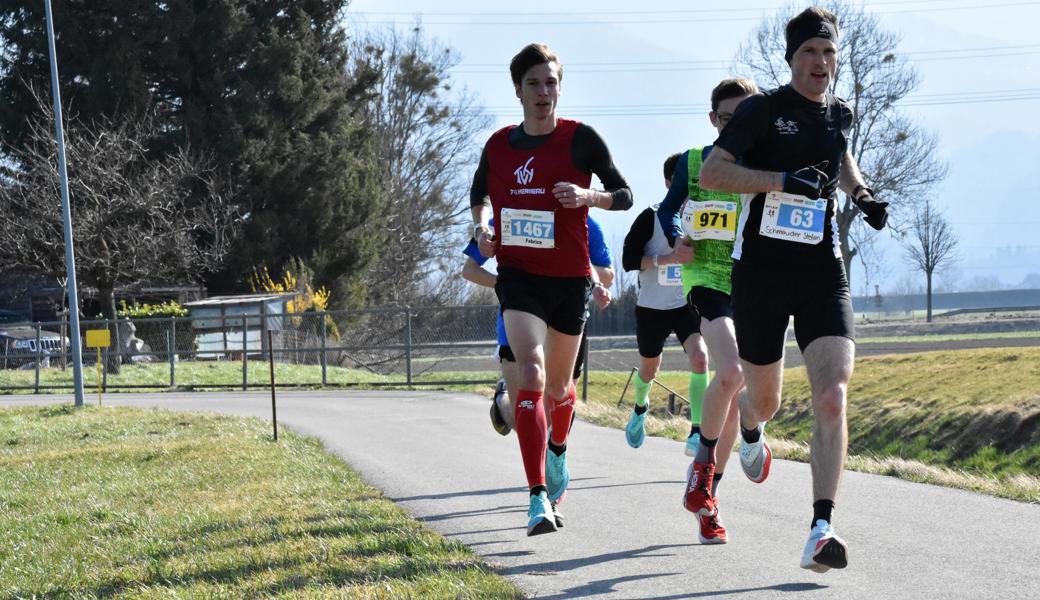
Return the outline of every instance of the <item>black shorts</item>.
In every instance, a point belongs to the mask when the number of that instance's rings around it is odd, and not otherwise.
[[[586,318],[586,307],[592,291],[592,280],[588,277],[556,277],[536,275],[512,268],[500,268],[495,287],[496,294],[502,311],[515,310],[532,314],[542,320],[551,328],[566,335],[581,335]]]
[[[581,377],[586,356],[587,330],[583,330],[581,341],[572,376],[575,381]],[[517,362],[509,345],[505,346],[499,346],[498,355],[501,362]]]
[[[700,316],[687,306],[664,310],[648,308],[636,305],[635,310],[637,343],[640,355],[645,358],[654,358],[661,355],[665,342],[671,333],[675,333],[680,343],[684,344],[690,335],[699,333]]]
[[[688,305],[705,320],[710,321],[723,317],[733,318],[733,312],[730,295],[715,289],[701,286],[696,286],[691,288],[687,298]]]
[[[815,265],[801,269],[756,268],[734,261],[732,281],[732,302],[736,335],[740,358],[756,365],[767,365],[782,359],[789,317],[793,316],[797,343],[801,352],[818,337],[839,336],[854,340],[854,316],[848,282],[842,262],[837,261],[821,266]]]

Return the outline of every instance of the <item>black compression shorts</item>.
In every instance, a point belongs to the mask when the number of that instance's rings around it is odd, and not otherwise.
[[[636,305],[635,310],[637,343],[640,355],[645,358],[654,358],[661,355],[665,342],[673,331],[681,344],[685,344],[690,335],[699,333],[700,316],[687,306],[666,310],[648,308]]]
[[[495,288],[496,294],[502,311],[513,310],[530,313],[542,320],[550,327],[561,333],[574,336],[582,334],[586,317],[586,307],[592,292],[592,281],[590,277],[556,277],[531,274],[518,269],[500,267]]]
[[[825,336],[839,336],[854,340],[854,316],[849,287],[843,264],[839,261],[821,266],[816,265],[799,269],[757,269],[734,261],[732,282],[732,302],[736,335],[740,358],[756,365],[769,365],[782,358],[789,319],[793,315],[796,338],[799,348],[803,352],[812,341]]]
[[[687,298],[688,305],[705,320],[710,321],[723,317],[733,318],[733,312],[730,295],[715,289],[701,286],[696,286],[691,288]]]

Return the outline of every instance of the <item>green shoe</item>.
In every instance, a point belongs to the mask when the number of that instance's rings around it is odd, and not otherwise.
[[[639,448],[643,443],[645,439],[645,430],[644,428],[645,418],[648,411],[644,411],[643,414],[639,414],[633,409],[626,427],[626,439],[629,446],[633,448]]]
[[[700,444],[700,433],[694,433],[687,438],[684,452],[686,456],[692,457],[696,457]]]
[[[537,495],[531,495],[528,515],[529,519],[527,527],[528,532],[528,536],[538,535],[557,531],[557,527],[552,507],[548,498],[546,492],[541,492]]]

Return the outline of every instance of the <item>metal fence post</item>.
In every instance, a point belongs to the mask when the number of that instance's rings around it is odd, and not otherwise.
[[[591,369],[590,340],[586,334],[582,341],[583,348],[578,351],[584,353],[585,358],[584,363],[584,367],[582,375],[582,401],[587,403],[588,393],[588,387],[589,373]]]
[[[406,307],[406,327],[405,331],[406,361],[406,372],[407,384],[411,390],[412,382],[412,324],[410,307]]]
[[[103,367],[101,371],[102,373],[102,388],[103,392],[107,393],[107,374],[110,357],[110,352],[111,346],[109,346],[104,348],[103,355]],[[105,319],[105,329],[111,331],[109,319]]]
[[[323,311],[320,313],[321,323],[321,349],[320,358],[322,382],[322,386],[327,386],[327,312]]]
[[[168,336],[168,355],[170,375],[170,388],[176,387],[175,365],[177,356],[176,355],[176,317],[170,317],[170,329],[167,334]]]
[[[248,318],[243,316],[243,331],[242,354],[242,387],[243,391],[248,390],[248,360],[247,356],[248,352]]]
[[[35,329],[35,345],[36,356],[35,373],[34,394],[39,394],[40,379],[41,359],[42,355],[41,350],[41,325],[37,322]]]

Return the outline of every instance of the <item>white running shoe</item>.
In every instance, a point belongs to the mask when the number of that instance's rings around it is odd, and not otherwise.
[[[847,544],[839,537],[835,533],[830,523],[822,519],[818,519],[810,534],[804,548],[800,564],[802,568],[821,573],[825,572],[832,568],[841,569],[847,567]]]
[[[764,423],[759,423],[758,428],[760,435],[758,441],[751,443],[746,442],[741,434],[740,439],[740,463],[745,474],[752,482],[759,483],[765,481],[769,474],[772,460],[771,451],[765,439],[764,432]]]

